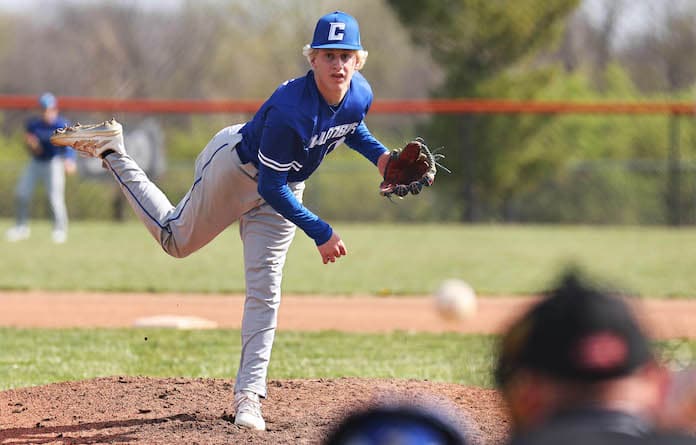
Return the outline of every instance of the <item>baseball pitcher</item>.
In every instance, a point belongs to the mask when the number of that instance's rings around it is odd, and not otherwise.
[[[433,159],[422,142],[414,141],[414,147],[391,153],[370,132],[364,121],[373,99],[371,87],[359,72],[368,57],[361,44],[358,21],[347,13],[336,11],[319,18],[312,42],[302,50],[312,68],[306,75],[281,84],[249,122],[223,128],[209,142],[197,158],[195,165],[195,181],[181,202],[175,207],[126,152],[120,123],[113,120],[94,125],[79,125],[57,130],[52,139],[55,144],[69,145],[88,155],[102,158],[106,168],[110,170],[139,218],[167,253],[175,257],[184,257],[201,248],[237,220],[244,251],[246,294],[242,324],[242,349],[234,396],[236,425],[264,431],[260,399],[266,397],[266,378],[277,321],[277,314],[281,296],[281,278],[287,251],[298,227],[314,240],[323,263],[334,262],[349,251],[340,235],[325,221],[305,207],[302,202],[305,181],[319,166],[326,156],[344,142],[376,166],[385,179],[380,188],[383,195],[415,193],[433,182],[434,170],[429,163]]]

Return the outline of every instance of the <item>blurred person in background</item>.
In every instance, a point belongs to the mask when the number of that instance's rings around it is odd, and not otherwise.
[[[588,283],[576,272],[567,272],[558,286],[511,325],[502,338],[494,377],[502,393],[512,420],[512,445],[560,444],[627,444],[631,443],[696,444],[696,438],[676,431],[660,431],[659,418],[664,407],[670,377],[667,369],[658,363],[650,343],[627,301],[613,291],[603,290]]]
[[[456,420],[435,409],[423,406],[408,404],[395,404],[393,405],[380,405],[361,409],[347,415],[334,430],[333,429],[321,444],[326,445],[463,445],[475,443],[467,439],[467,434],[457,425]]]
[[[100,158],[119,184],[133,210],[155,239],[167,253],[175,257],[185,257],[203,247],[237,220],[244,253],[246,294],[242,323],[242,350],[234,391],[235,425],[258,430],[266,429],[260,401],[267,396],[266,380],[276,328],[281,295],[281,280],[287,253],[298,226],[312,239],[324,264],[333,263],[348,252],[344,241],[330,225],[304,206],[302,199],[306,181],[332,151],[344,143],[375,165],[382,178],[389,156],[389,150],[371,134],[364,121],[373,100],[372,88],[360,73],[368,54],[363,48],[357,19],[343,12],[335,11],[319,18],[311,43],[302,48],[311,68],[305,75],[283,82],[248,122],[223,128],[208,143],[195,161],[195,181],[185,196],[175,207],[127,153],[121,124],[113,120],[98,124],[60,129],[53,136],[54,143],[71,146],[86,155]]]
[[[76,171],[75,152],[69,147],[54,146],[49,140],[55,130],[69,125],[69,121],[59,114],[56,96],[50,93],[43,93],[38,100],[42,115],[29,118],[25,127],[25,140],[31,159],[20,178],[16,188],[16,221],[15,226],[9,229],[6,234],[7,240],[13,242],[24,240],[30,237],[29,217],[32,197],[37,182],[42,182],[45,188],[53,219],[52,240],[56,243],[63,243],[67,240],[68,216],[65,201],[65,173],[72,174]]]

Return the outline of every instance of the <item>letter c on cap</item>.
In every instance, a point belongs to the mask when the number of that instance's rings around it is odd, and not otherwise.
[[[328,40],[333,41],[339,41],[343,40],[344,35],[344,31],[346,27],[346,24],[341,22],[331,22],[329,30]]]

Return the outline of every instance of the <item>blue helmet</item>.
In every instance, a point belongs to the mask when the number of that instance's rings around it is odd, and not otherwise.
[[[336,11],[322,16],[318,21],[314,33],[313,40],[310,47],[319,49],[326,48],[354,50],[362,50],[359,27],[357,20],[350,15],[341,11]]]
[[[46,92],[39,97],[39,101],[38,102],[41,107],[41,108],[45,109],[52,108],[56,108],[57,104],[57,100],[56,98],[52,93]]]
[[[452,419],[425,407],[417,406],[398,405],[394,406],[378,406],[360,410],[349,415],[341,421],[335,430],[331,432],[322,445],[348,445],[352,444],[371,445],[391,444],[408,445],[434,444],[441,445],[465,445],[470,442],[467,432],[457,423]]]

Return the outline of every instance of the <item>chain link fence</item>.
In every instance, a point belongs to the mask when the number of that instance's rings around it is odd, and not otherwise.
[[[375,168],[358,154],[347,148],[334,152],[308,181],[305,204],[326,219],[349,221],[449,221],[594,224],[655,224],[688,225],[696,223],[696,165],[694,153],[694,119],[688,115],[652,114],[571,114],[535,116],[523,114],[454,115],[450,119],[475,119],[472,134],[462,138],[461,145],[444,147],[445,164],[453,173],[440,172],[433,187],[418,196],[390,202],[379,196],[377,189],[380,179]],[[126,120],[126,147],[175,204],[182,198],[192,183],[194,157],[218,128],[191,130],[188,140],[180,140],[186,132],[180,122],[173,126],[170,116],[154,116]],[[71,219],[116,219],[133,218],[114,182],[98,161],[79,159],[78,174],[67,178],[66,197]],[[15,134],[0,152],[0,217],[11,218],[14,214],[13,190],[27,160],[21,145],[21,134]],[[371,131],[391,147],[403,144],[411,135],[420,134],[436,149],[436,137],[429,135],[424,124],[434,116],[407,116],[380,114],[370,126]],[[541,120],[523,141],[507,141],[504,136],[505,128],[519,128],[521,122],[528,119]],[[44,191],[39,187],[33,199],[32,216],[38,218],[49,217]],[[499,154],[482,159],[476,150],[482,148],[499,150]],[[474,218],[465,218],[470,211]]]

